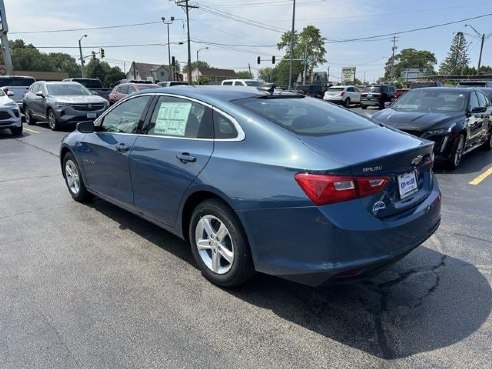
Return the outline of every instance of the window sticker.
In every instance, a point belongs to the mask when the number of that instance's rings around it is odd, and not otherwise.
[[[185,137],[186,126],[192,105],[192,102],[183,102],[179,103],[173,102],[161,102],[153,133],[163,135]]]

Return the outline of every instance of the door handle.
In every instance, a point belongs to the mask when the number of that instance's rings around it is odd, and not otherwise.
[[[192,162],[196,162],[196,157],[193,156],[188,153],[181,153],[183,154],[178,154],[176,157],[183,163]]]
[[[119,143],[121,144],[116,145],[116,150],[119,152],[124,153],[122,152],[126,152],[130,149],[129,148],[126,144],[123,143]]]

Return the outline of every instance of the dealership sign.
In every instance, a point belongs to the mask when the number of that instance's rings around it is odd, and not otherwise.
[[[342,74],[341,78],[342,82],[352,82],[355,80],[356,68],[357,67],[342,67]]]

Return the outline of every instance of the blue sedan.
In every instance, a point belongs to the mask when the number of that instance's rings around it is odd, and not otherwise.
[[[433,143],[374,123],[366,118],[331,104],[296,94],[275,94],[249,87],[237,88],[209,86],[193,87],[181,86],[143,92],[130,96],[112,107],[94,122],[83,122],[62,141],[60,156],[62,171],[70,194],[77,201],[85,201],[95,195],[139,216],[188,241],[197,264],[205,277],[216,285],[231,287],[245,283],[256,271],[315,286],[331,281],[358,280],[372,275],[403,257],[433,234],[440,222],[441,193],[433,171]]]

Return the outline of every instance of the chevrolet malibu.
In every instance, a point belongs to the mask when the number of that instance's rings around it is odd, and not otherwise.
[[[256,271],[315,286],[331,281],[348,281],[369,277],[403,257],[431,236],[440,224],[440,191],[433,173],[433,143],[374,123],[366,118],[342,108],[300,95],[277,95],[250,87],[179,86],[145,91],[132,95],[113,106],[94,122],[83,122],[63,140],[60,152],[61,167],[70,195],[77,201],[84,201],[95,195],[139,216],[188,241],[194,258],[203,275],[218,286],[232,287],[245,283]]]

